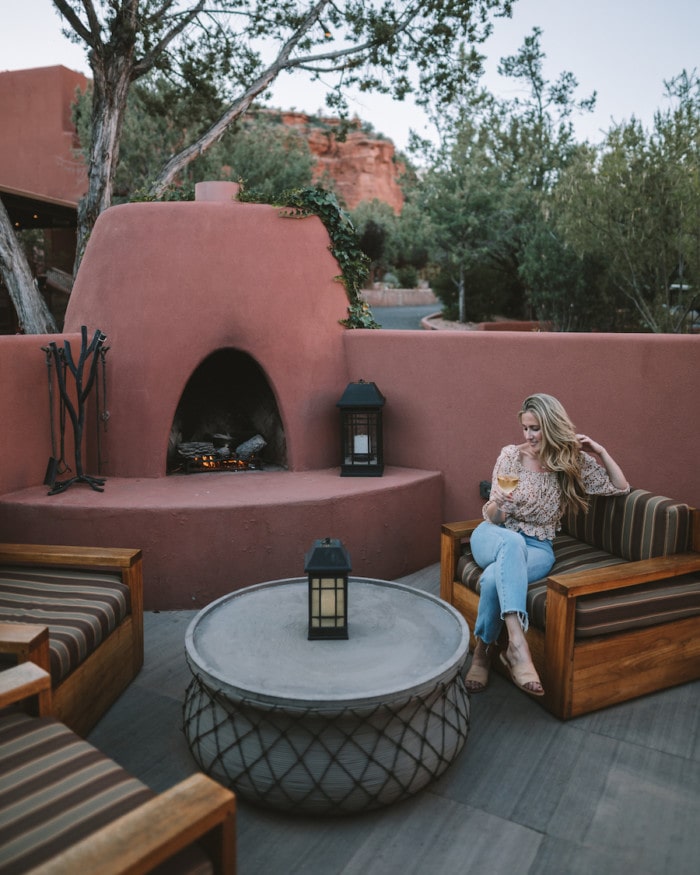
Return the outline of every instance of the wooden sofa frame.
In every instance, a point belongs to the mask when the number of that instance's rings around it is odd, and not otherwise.
[[[700,511],[692,509],[692,551],[617,565],[600,569],[554,575],[547,578],[546,632],[530,626],[527,637],[534,663],[545,689],[545,696],[538,700],[553,715],[564,720],[672,686],[700,678],[700,616],[693,617],[593,638],[577,639],[575,635],[576,602],[579,597],[607,593],[700,570]],[[443,524],[441,536],[441,597],[460,611],[469,625],[473,639],[479,596],[457,580],[457,566],[465,542],[483,519]],[[497,658],[492,666],[506,675]]]
[[[205,850],[217,875],[236,875],[236,799],[233,793],[201,773],[196,773],[53,857],[49,862],[32,869],[33,875],[69,875],[98,872],[102,875],[138,875],[149,872],[195,842],[199,842]],[[24,700],[38,717],[52,715],[50,674],[32,662],[27,662],[0,673],[0,709]]]
[[[143,583],[141,550],[122,548],[108,548],[0,543],[0,565],[15,565],[93,569],[118,572],[130,591],[131,611],[114,631],[72,672],[53,689],[53,714],[80,736],[85,736],[139,672],[143,664],[144,651],[143,630]],[[38,624],[2,622],[0,626],[0,653],[13,653],[19,662],[29,660],[49,671],[48,628]]]

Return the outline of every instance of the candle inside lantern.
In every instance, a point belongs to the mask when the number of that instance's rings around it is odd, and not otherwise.
[[[369,454],[369,436],[366,434],[359,434],[354,436],[354,443],[353,445],[355,454]]]
[[[323,578],[318,582],[318,587],[314,587],[312,591],[312,604],[313,626],[344,626],[345,618],[344,593],[335,578]]]

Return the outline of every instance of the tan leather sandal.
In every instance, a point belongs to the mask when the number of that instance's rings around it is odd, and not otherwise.
[[[533,666],[519,666],[510,662],[505,653],[501,653],[499,659],[508,671],[513,682],[518,688],[527,693],[534,696],[539,697],[544,695],[544,691],[539,677]]]
[[[465,686],[468,693],[473,694],[484,692],[488,684],[489,676],[489,668],[481,665],[477,665],[472,662],[469,670],[465,678]]]

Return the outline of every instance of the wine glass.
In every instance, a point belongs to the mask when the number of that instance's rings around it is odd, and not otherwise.
[[[500,488],[510,496],[517,486],[519,482],[519,478],[516,472],[504,470],[499,470],[497,477],[497,481]]]

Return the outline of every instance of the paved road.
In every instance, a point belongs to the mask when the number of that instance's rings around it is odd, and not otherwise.
[[[372,311],[375,319],[383,329],[420,329],[421,319],[440,310],[440,303],[432,305],[423,306],[379,307],[374,307]]]

